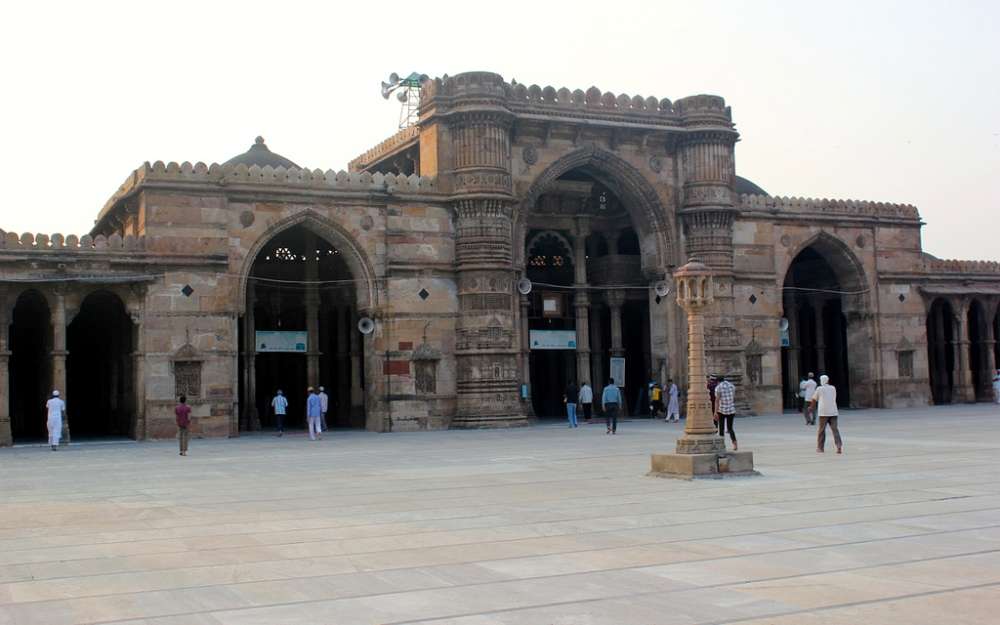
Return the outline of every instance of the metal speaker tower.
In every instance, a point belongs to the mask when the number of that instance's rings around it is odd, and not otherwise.
[[[421,87],[423,83],[429,79],[427,75],[414,72],[403,78],[394,72],[389,77],[388,81],[381,82],[381,96],[387,100],[395,92],[397,100],[401,103],[399,126],[400,130],[413,125],[418,121],[418,112]]]

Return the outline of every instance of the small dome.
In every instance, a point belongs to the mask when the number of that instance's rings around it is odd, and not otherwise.
[[[243,164],[249,167],[255,165],[262,167],[266,166],[270,166],[274,168],[281,166],[287,169],[292,168],[300,168],[294,162],[280,155],[269,150],[264,141],[263,137],[257,136],[255,142],[248,151],[232,158],[225,162],[223,165],[234,165]]]
[[[769,196],[769,194],[753,182],[740,176],[736,176],[734,188],[737,195],[760,195]]]

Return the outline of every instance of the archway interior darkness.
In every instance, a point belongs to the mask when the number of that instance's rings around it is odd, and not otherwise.
[[[51,321],[49,309],[45,299],[38,291],[30,290],[20,295],[15,304],[8,342],[12,352],[9,365],[10,394],[9,401],[12,435],[15,443],[45,440],[47,435],[46,420],[44,405],[51,391]]]
[[[259,252],[251,269],[247,291],[249,308],[253,309],[254,331],[301,331],[307,334],[307,344],[313,341],[312,332],[318,336],[307,352],[257,352],[255,362],[255,404],[262,428],[273,428],[277,424],[270,404],[277,390],[281,388],[289,403],[285,428],[305,428],[305,403],[308,386],[324,386],[330,401],[327,419],[328,427],[361,428],[365,426],[364,403],[359,391],[363,385],[362,342],[356,328],[356,286],[340,248],[301,224],[280,232]],[[315,328],[310,327],[310,313],[315,316]],[[310,380],[310,359],[315,372]]]
[[[851,375],[848,367],[847,324],[843,303],[843,286],[832,266],[820,251],[811,246],[801,251],[790,266],[785,278],[783,294],[785,316],[789,322],[789,345],[782,348],[784,408],[795,408],[800,379],[811,371],[818,381],[821,374],[829,375],[830,383],[837,387],[838,403],[842,408],[850,405]]]
[[[937,405],[946,404],[953,402],[955,380],[954,375],[955,356],[954,351],[954,342],[953,309],[947,300],[941,299],[935,299],[932,303],[926,322],[928,341],[928,355],[930,379],[933,403]]]
[[[537,349],[533,344],[529,354],[532,406],[537,417],[566,417],[562,399],[567,383],[588,381],[598,394],[606,382],[611,356],[624,356],[626,364],[625,399],[628,408],[647,404],[637,393],[645,391],[651,361],[648,288],[628,289],[623,286],[645,286],[641,277],[640,242],[626,207],[601,172],[585,166],[570,170],[552,183],[539,197],[529,216],[525,246],[526,276],[536,285],[528,298],[528,324],[531,331],[577,331],[577,303],[588,302],[590,357],[589,370],[580,371],[576,348]],[[621,332],[612,332],[612,315],[617,315]],[[582,285],[578,275],[578,264],[584,263]]]
[[[109,291],[98,291],[88,295],[67,329],[67,377],[66,402],[72,438],[134,435],[134,382],[132,363],[132,322],[120,298]]]
[[[986,315],[984,306],[977,300],[972,300],[967,315],[967,326],[969,330],[969,364],[974,393],[976,401],[989,401],[993,398],[991,384],[992,378],[987,359],[986,328]]]

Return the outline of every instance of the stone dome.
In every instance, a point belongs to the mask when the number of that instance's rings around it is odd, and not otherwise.
[[[760,195],[769,196],[769,194],[753,182],[740,176],[736,176],[734,185],[736,194],[741,195],[745,194],[752,195]]]
[[[261,167],[270,166],[274,168],[281,166],[287,169],[292,168],[299,168],[296,164],[290,160],[280,155],[269,150],[262,136],[258,136],[249,150],[226,161],[223,165],[233,165],[243,164],[249,167],[255,165]]]

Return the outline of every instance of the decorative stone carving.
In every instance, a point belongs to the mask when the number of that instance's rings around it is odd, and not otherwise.
[[[652,171],[656,173],[661,173],[663,166],[662,159],[657,156],[652,156],[649,160],[649,166]]]
[[[536,147],[528,145],[530,146],[525,146],[522,150],[522,158],[524,162],[528,165],[533,165],[537,163],[538,159],[538,152]]]

